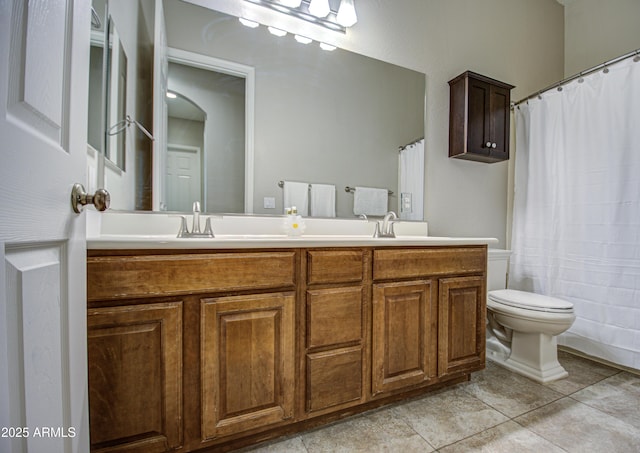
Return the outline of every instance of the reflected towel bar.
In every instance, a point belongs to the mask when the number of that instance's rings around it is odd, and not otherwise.
[[[354,193],[356,189],[355,188],[355,187],[346,186],[345,188],[345,192],[347,192]],[[388,190],[388,195],[390,196],[394,194],[394,192],[390,190]]]

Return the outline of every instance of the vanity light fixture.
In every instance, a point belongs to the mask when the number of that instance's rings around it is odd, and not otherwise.
[[[282,37],[287,35],[287,32],[284,30],[279,29],[274,27],[268,26],[268,31],[272,34],[279,37]]]
[[[350,27],[354,25],[357,21],[357,17],[355,9],[354,0],[341,0],[338,12],[336,18],[337,22],[345,27]]]
[[[327,16],[331,12],[328,0],[311,0],[308,7],[309,13],[316,17],[323,18]]]
[[[300,43],[303,44],[308,44],[312,42],[312,39],[299,35],[295,35],[295,40]]]
[[[243,25],[248,27],[251,28],[255,28],[259,26],[259,23],[251,20],[240,17],[239,20]]]
[[[333,0],[330,4],[329,0],[244,0],[246,1],[308,22],[337,32],[346,33],[346,29],[357,22],[357,18],[354,4],[354,0]],[[331,9],[331,5],[338,8],[337,10]]]

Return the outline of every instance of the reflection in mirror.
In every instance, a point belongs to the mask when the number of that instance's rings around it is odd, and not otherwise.
[[[255,71],[255,141],[253,212],[263,214],[283,214],[283,192],[277,182],[284,180],[331,184],[336,186],[336,208],[338,217],[353,217],[353,194],[344,191],[345,186],[367,186],[385,188],[397,193],[389,199],[389,209],[398,210],[398,148],[424,136],[425,74],[338,49],[327,53],[316,44],[301,45],[290,35],[279,37],[270,34],[264,26],[252,29],[243,26],[236,17],[184,2],[170,0],[164,2],[169,46],[252,67]],[[266,202],[275,199],[275,208],[265,208]]]
[[[104,77],[103,70],[106,66],[104,60],[106,57],[104,50],[105,42],[105,17],[104,2],[94,1],[92,8],[92,18],[90,56],[88,110],[88,144],[97,151],[102,152],[104,148],[104,118],[103,83]]]
[[[252,70],[251,90],[246,87],[245,114],[231,113],[215,121],[208,112],[201,151],[201,203],[207,212],[248,212],[280,215],[283,211],[283,192],[277,182],[287,180],[336,185],[336,208],[338,217],[353,217],[353,194],[344,192],[344,186],[366,186],[386,188],[397,193],[389,199],[389,209],[398,209],[398,148],[424,136],[425,74],[339,49],[329,52],[320,49],[317,43],[302,46],[289,35],[280,38],[272,35],[262,26],[252,30],[242,26],[237,18],[181,0],[166,0],[156,3],[137,0],[108,0],[108,9],[116,24],[126,56],[129,75],[126,86],[126,112],[157,136],[152,155],[152,142],[132,127],[125,140],[126,170],[118,172],[114,165],[104,165],[104,173],[98,175],[112,195],[112,206],[117,209],[166,209],[166,166],[168,133],[156,118],[166,118],[164,109],[153,88],[153,76],[166,73],[153,51],[167,45],[206,57],[236,63]],[[226,130],[244,130],[246,135],[213,148],[213,140],[205,137]],[[159,16],[166,22],[166,43],[144,41],[165,36]],[[200,104],[200,97],[177,90],[192,101]],[[232,177],[236,166],[244,167],[244,172]],[[238,117],[237,124],[230,126],[224,122]],[[109,128],[117,122],[116,117],[110,120]],[[153,117],[149,109],[154,98]]]
[[[190,210],[194,201],[198,201],[203,205],[203,194],[201,180],[205,178],[202,151],[204,147],[204,135],[206,116],[205,112],[197,105],[182,95],[174,91],[167,91],[168,118],[167,125],[168,132],[166,182],[167,202],[167,210],[185,212]]]
[[[166,195],[168,210],[190,211],[193,201],[200,201],[205,212],[244,213],[245,129],[245,79],[231,75],[169,61],[168,98],[167,160],[168,164]],[[201,176],[202,184],[189,190],[187,188],[195,183],[195,173]],[[185,150],[185,145],[189,150],[200,149],[204,151],[198,160],[192,152]],[[184,193],[189,191],[195,195],[192,199],[183,199]],[[173,99],[169,97],[172,93],[177,96]],[[179,193],[172,193],[177,187]],[[190,109],[184,107],[191,104]]]
[[[125,120],[126,114],[127,70],[127,57],[114,22],[113,18],[109,17],[107,28],[108,43],[107,72],[106,86],[107,90],[106,116],[107,120],[106,149],[105,157],[121,169],[125,170],[125,149],[127,124]]]

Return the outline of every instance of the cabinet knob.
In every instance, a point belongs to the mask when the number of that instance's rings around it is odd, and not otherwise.
[[[489,141],[487,143],[486,141],[485,147],[487,148],[491,148],[492,143]]]
[[[497,144],[496,143],[492,143],[491,146],[491,148],[495,149],[497,146]]]

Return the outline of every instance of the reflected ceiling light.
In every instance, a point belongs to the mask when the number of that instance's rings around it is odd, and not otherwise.
[[[310,14],[317,17],[322,18],[327,16],[330,12],[329,0],[311,0],[308,9]]]
[[[302,1],[303,0],[280,0],[281,3],[286,6],[291,8],[295,8],[299,7]]]
[[[299,35],[295,35],[295,40],[300,43],[304,44],[308,44],[312,42],[312,39]]]
[[[354,25],[357,21],[355,10],[354,0],[310,0],[244,0],[247,2],[276,11],[283,14],[321,26],[336,32],[345,33],[348,26],[342,23]],[[337,10],[330,9],[332,4]],[[340,21],[336,18],[340,14]]]
[[[354,4],[354,0],[341,0],[336,19],[339,24],[346,27],[350,27],[354,25],[357,21],[357,17]]]
[[[279,37],[282,37],[287,35],[287,32],[284,30],[279,29],[274,27],[268,26],[268,31],[272,34]]]
[[[177,97],[177,95],[175,93],[167,91],[166,93],[166,97],[172,99],[178,98]]]
[[[259,23],[254,21],[250,20],[240,17],[239,20],[242,24],[246,26],[251,28],[255,28],[259,26]]]
[[[320,48],[327,51],[332,51],[336,49],[336,46],[335,46],[321,42],[320,44]]]

